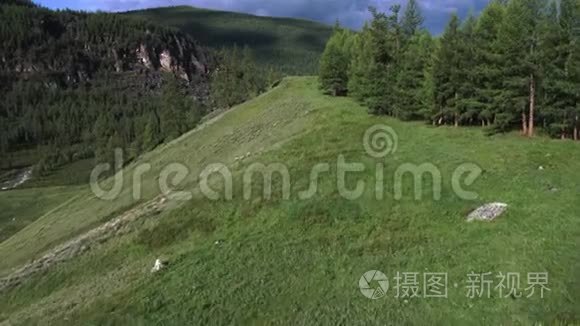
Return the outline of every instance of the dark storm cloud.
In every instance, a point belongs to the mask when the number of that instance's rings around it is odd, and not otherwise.
[[[40,0],[39,2],[50,7],[70,7],[75,9],[120,11],[163,6],[184,5],[233,11],[243,12],[257,15],[268,16],[295,17],[319,21],[331,24],[338,18],[344,25],[354,28],[360,28],[369,17],[367,7],[373,6],[386,11],[392,5],[396,3],[405,3],[407,0],[288,0],[282,1],[272,0],[142,0]],[[450,14],[456,10],[463,17],[470,11],[477,13],[484,7],[488,0],[419,0],[421,7],[426,18],[425,26],[436,33],[442,31]]]

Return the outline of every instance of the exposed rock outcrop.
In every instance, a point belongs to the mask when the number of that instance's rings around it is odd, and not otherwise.
[[[504,213],[508,209],[508,205],[504,203],[490,203],[482,206],[478,208],[469,214],[467,218],[467,222],[476,221],[493,221]]]
[[[26,33],[18,36],[22,41],[12,42],[0,50],[0,75],[10,80],[40,78],[66,87],[75,86],[82,83],[89,83],[102,74],[111,74],[136,73],[146,76],[156,73],[171,73],[187,82],[193,93],[197,93],[199,98],[206,89],[213,60],[208,50],[201,46],[186,34],[147,22],[117,14],[89,14],[77,12],[57,12],[42,8],[21,8],[17,14],[27,16],[26,25],[19,27]],[[0,19],[10,18],[10,11],[0,11]],[[34,43],[24,41],[33,38]],[[9,37],[3,33],[0,37]]]

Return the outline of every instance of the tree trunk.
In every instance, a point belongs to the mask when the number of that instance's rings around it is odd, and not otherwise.
[[[534,75],[532,74],[530,77],[530,96],[529,103],[530,101],[529,108],[529,117],[528,130],[528,134],[529,138],[534,136],[534,132],[535,100],[535,93],[536,91]]]
[[[575,141],[579,140],[579,135],[578,124],[579,118],[577,114],[575,117],[574,132],[573,130],[574,135],[573,136]]]
[[[482,120],[481,123],[482,127],[485,127],[485,120]]]
[[[522,134],[525,135],[523,136],[528,135],[527,123],[527,117],[525,112],[522,112]]]
[[[459,125],[459,121],[458,117],[459,115],[457,111],[458,110],[457,106],[458,106],[457,104],[459,96],[457,92],[455,92],[455,108],[454,119],[454,123],[455,127],[458,127]]]

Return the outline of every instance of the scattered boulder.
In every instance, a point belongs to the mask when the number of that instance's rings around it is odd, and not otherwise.
[[[508,205],[504,203],[490,203],[482,206],[478,208],[469,214],[467,218],[467,222],[476,221],[492,221],[503,214],[507,209]]]
[[[541,171],[545,170],[546,169],[542,166],[539,166],[538,170]]]
[[[167,262],[160,260],[162,259],[157,259],[152,269],[151,268],[151,273],[156,273],[160,271],[166,267],[167,266]]]

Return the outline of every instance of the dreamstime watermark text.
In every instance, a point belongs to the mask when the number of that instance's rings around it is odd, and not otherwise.
[[[395,155],[400,147],[398,135],[393,128],[385,125],[374,125],[366,130],[362,142],[366,158],[362,157],[357,161],[349,161],[344,154],[338,154],[333,162],[319,162],[310,168],[308,187],[294,193],[299,200],[309,200],[319,193],[321,181],[326,181],[331,177],[339,195],[346,200],[356,200],[364,196],[366,191],[372,191],[377,200],[385,200],[385,192],[389,190],[395,200],[401,200],[410,195],[415,200],[422,200],[430,196],[434,201],[442,198],[444,182],[448,182],[453,194],[463,200],[476,200],[479,194],[468,190],[482,174],[483,170],[476,163],[468,162],[458,165],[450,175],[446,175],[432,162],[398,164],[391,176],[385,176],[386,163],[390,163],[389,157]],[[104,200],[113,200],[119,197],[126,186],[130,186],[133,199],[140,200],[143,196],[143,187],[145,178],[151,179],[152,165],[148,163],[140,163],[131,170],[129,180],[126,180],[126,170],[122,168],[123,160],[123,150],[115,149],[115,164],[106,163],[97,165],[90,174],[90,187],[97,197]],[[272,199],[275,193],[280,193],[282,199],[290,199],[298,181],[305,181],[293,177],[287,164],[279,162],[270,163],[254,162],[244,168],[240,178],[243,200],[250,200],[258,196],[267,200]],[[234,200],[234,174],[230,167],[223,163],[213,163],[205,166],[197,177],[197,187],[204,197],[211,200]],[[157,172],[158,189],[162,194],[178,200],[189,200],[193,198],[192,191],[178,190],[192,175],[190,168],[184,164],[175,162],[166,165]],[[261,182],[261,194],[255,191],[256,182]],[[373,166],[369,166],[368,158],[375,161]],[[113,176],[106,179],[102,178],[113,172]],[[363,163],[363,158],[367,160],[367,164]],[[368,179],[369,172],[373,177]],[[426,191],[429,186],[431,191]]]

